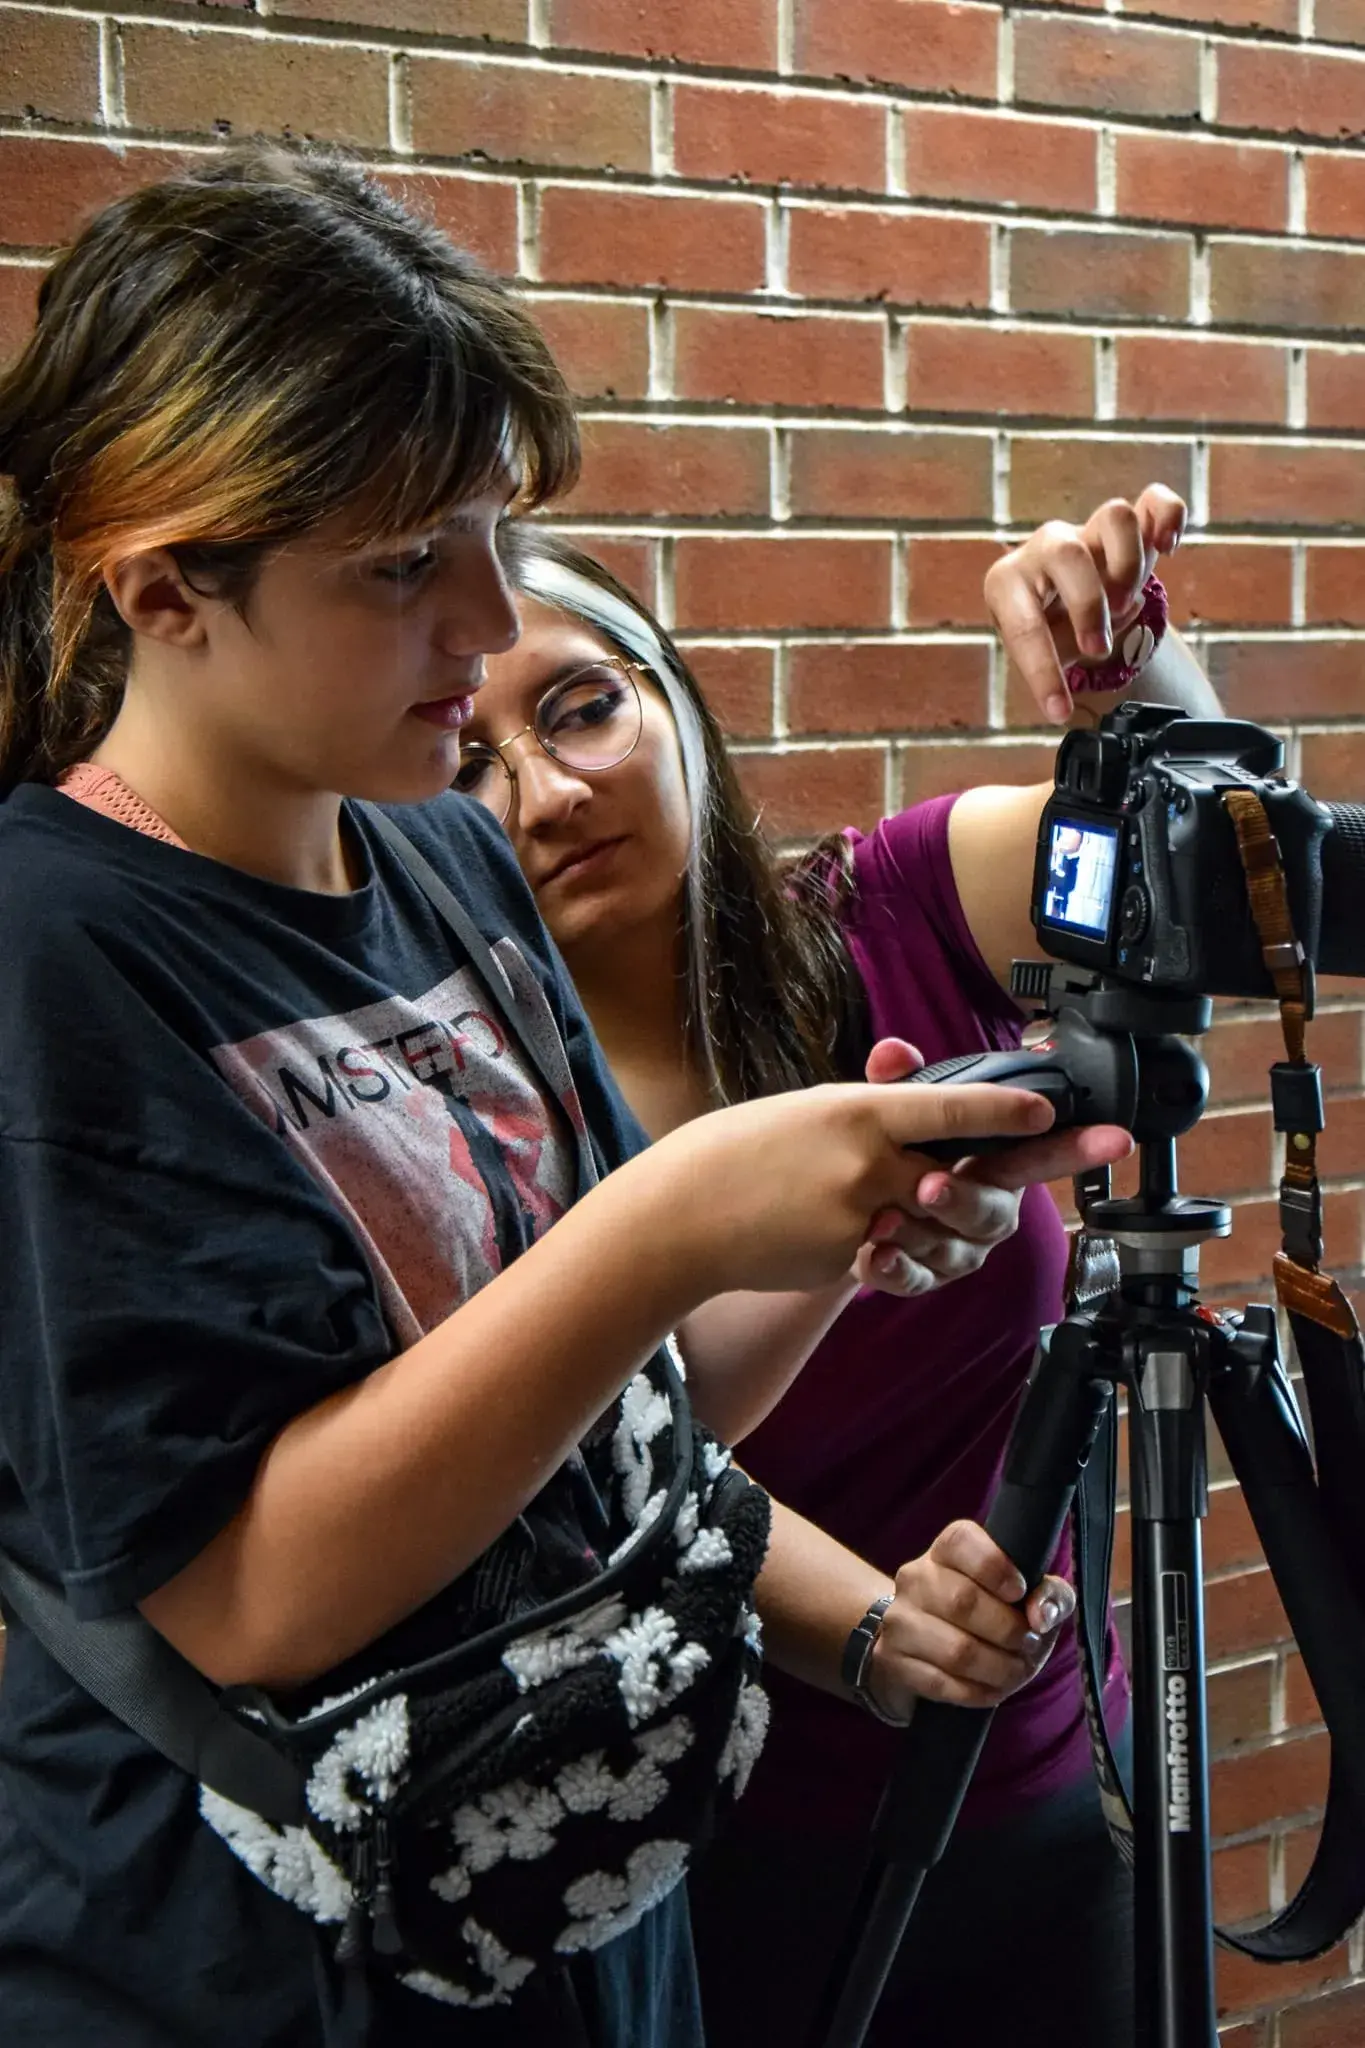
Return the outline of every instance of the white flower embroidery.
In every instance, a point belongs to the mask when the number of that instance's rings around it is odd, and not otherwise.
[[[567,1671],[590,1664],[603,1654],[603,1642],[625,1622],[627,1610],[620,1596],[609,1598],[581,1614],[541,1630],[530,1632],[507,1645],[501,1659],[523,1693],[546,1684]]]
[[[676,1887],[686,1871],[687,1844],[664,1840],[641,1844],[629,1855],[624,1876],[599,1870],[574,1880],[566,1889],[563,1900],[573,1918],[556,1940],[555,1947],[562,1954],[597,1948],[627,1931]]]
[[[451,1818],[451,1832],[462,1853],[460,1861],[475,1874],[492,1868],[506,1857],[519,1861],[532,1861],[548,1853],[555,1845],[555,1830],[564,1816],[564,1808],[555,1793],[544,1787],[532,1787],[523,1780],[516,1780],[483,1794],[478,1800],[460,1807]]]
[[[306,1790],[307,1804],[318,1818],[340,1830],[355,1830],[367,1810],[350,1789],[353,1775],[361,1776],[374,1800],[382,1802],[391,1797],[406,1766],[409,1752],[408,1704],[406,1696],[398,1693],[374,1708],[339,1733],[314,1766]]]
[[[296,1826],[278,1827],[201,1785],[199,1799],[201,1815],[258,1880],[278,1896],[322,1923],[341,1923],[351,1904],[351,1888],[345,1875],[306,1831]]]
[[[718,1777],[735,1776],[734,1795],[737,1799],[743,1794],[753,1767],[762,1749],[769,1723],[770,1709],[767,1695],[759,1685],[746,1684],[741,1689],[730,1731],[717,1766]]]
[[[659,1709],[672,1703],[710,1662],[709,1654],[701,1643],[685,1643],[675,1649],[678,1639],[677,1625],[663,1609],[650,1606],[607,1639],[604,1649],[621,1664],[619,1684],[629,1719],[634,1725],[653,1716]]]

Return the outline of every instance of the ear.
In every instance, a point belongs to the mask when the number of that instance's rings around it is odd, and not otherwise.
[[[133,633],[184,649],[199,648],[206,643],[209,615],[221,610],[222,599],[198,592],[187,582],[172,553],[163,547],[140,551],[105,567],[103,583],[123,622]]]

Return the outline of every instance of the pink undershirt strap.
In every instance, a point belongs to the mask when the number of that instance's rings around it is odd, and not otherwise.
[[[121,824],[184,850],[190,849],[134,790],[113,771],[90,762],[82,762],[67,771],[57,786],[62,793]]]

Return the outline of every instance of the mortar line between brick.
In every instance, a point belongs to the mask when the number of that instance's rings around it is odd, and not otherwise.
[[[550,9],[551,0],[529,0],[527,38],[529,45],[534,48],[545,48],[551,44],[552,36]]]
[[[907,630],[909,617],[909,579],[908,548],[905,535],[897,531],[892,541],[890,591],[890,623],[893,631]]]
[[[389,145],[394,154],[410,157],[413,149],[412,134],[410,78],[408,59],[404,53],[396,52],[391,56],[388,73],[388,99]]]
[[[770,442],[770,515],[775,524],[783,524],[791,519],[791,442],[789,430],[776,425],[772,430]]]
[[[774,648],[772,672],[770,721],[774,738],[785,738],[789,732],[790,643],[781,639]]]
[[[1307,623],[1307,577],[1308,561],[1307,544],[1303,539],[1297,539],[1291,545],[1291,575],[1290,626],[1302,629]]]
[[[776,21],[776,63],[778,76],[789,77],[795,69],[795,43],[794,0],[777,0]]]
[[[124,127],[126,112],[122,39],[118,23],[103,17],[99,25],[99,92],[100,118],[106,129],[113,131]]]
[[[517,187],[517,240],[518,250],[517,265],[518,275],[530,281],[539,278],[540,200],[539,190],[534,180],[520,180]]]
[[[1316,35],[1316,0],[1299,0],[1299,13],[1298,32],[1301,40],[1312,40]]]
[[[653,85],[650,103],[650,128],[651,164],[655,179],[672,177],[674,165],[673,90],[670,80],[659,78]]]
[[[1290,236],[1303,237],[1307,231],[1307,196],[1305,156],[1302,150],[1297,149],[1290,152],[1287,167],[1287,231]]]
[[[1212,38],[1206,37],[1201,41],[1199,53],[1199,78],[1200,120],[1210,126],[1216,124],[1219,90],[1217,45]]]
[[[1286,405],[1287,425],[1291,430],[1302,431],[1308,426],[1308,394],[1307,351],[1303,346],[1290,347],[1287,356],[1286,379]]]
[[[676,539],[666,535],[660,542],[656,551],[655,590],[655,612],[661,623],[670,630],[676,623]]]
[[[651,302],[648,315],[649,341],[649,392],[652,399],[667,399],[673,397],[675,378],[675,337],[672,310],[665,299],[658,297]]]

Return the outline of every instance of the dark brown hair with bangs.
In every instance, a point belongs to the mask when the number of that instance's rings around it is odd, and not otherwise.
[[[0,378],[0,789],[26,779],[54,780],[98,743],[120,708],[129,640],[103,585],[109,566],[147,547],[171,547],[190,580],[244,603],[264,554],[338,514],[349,516],[357,545],[429,526],[512,471],[527,509],[551,500],[575,480],[579,448],[569,392],[538,330],[500,282],[338,153],[255,144],[234,148],[117,202],[97,215],[46,276],[30,342]]]

